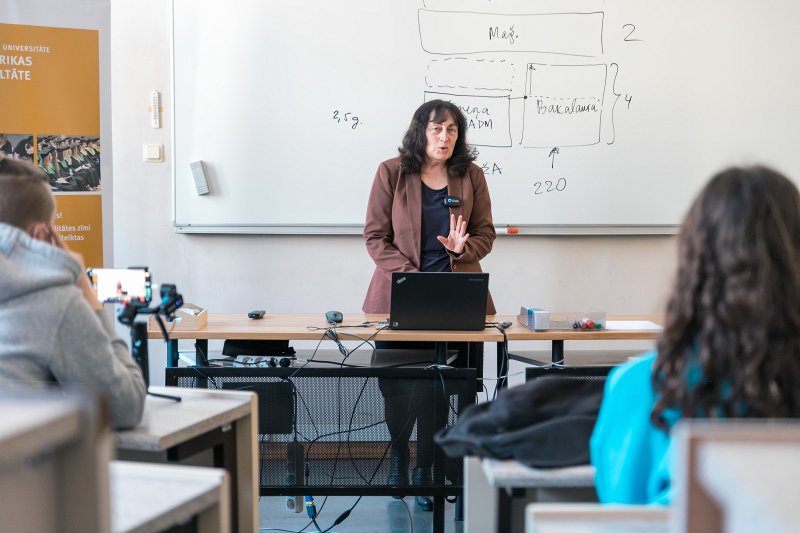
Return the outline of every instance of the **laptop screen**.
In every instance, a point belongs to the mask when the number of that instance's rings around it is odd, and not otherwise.
[[[393,272],[392,277],[391,302],[389,323],[391,329],[414,330],[482,330],[485,326],[489,273],[415,272]]]

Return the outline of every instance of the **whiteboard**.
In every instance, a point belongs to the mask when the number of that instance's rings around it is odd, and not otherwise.
[[[318,1],[229,0],[223,7],[211,0],[173,0],[174,132],[174,226],[185,232],[344,233],[361,231],[370,187],[379,162],[394,157],[415,108],[428,98],[443,98],[458,104],[470,121],[466,135],[488,180],[496,226],[516,226],[531,232],[673,232],[695,194],[714,172],[729,164],[763,163],[800,178],[800,63],[795,56],[800,47],[800,2],[773,0],[768,5],[750,0],[586,0],[524,1],[520,0]],[[189,164],[202,159],[206,165],[210,194],[197,195]]]

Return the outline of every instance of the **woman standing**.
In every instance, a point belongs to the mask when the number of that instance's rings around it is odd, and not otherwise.
[[[399,156],[381,163],[375,176],[368,202],[364,234],[367,250],[376,265],[363,306],[364,313],[390,313],[391,272],[480,272],[480,260],[490,252],[496,235],[492,222],[491,203],[485,177],[481,169],[477,166],[466,142],[466,119],[456,105],[440,100],[425,102],[416,110],[399,149]],[[394,486],[408,484],[409,438],[416,421],[417,425],[417,464],[412,477],[415,484],[430,484],[433,458],[433,429],[429,406],[422,404],[422,396],[409,397],[409,391],[394,380],[381,380],[379,384],[385,400],[386,421],[392,441],[388,484]],[[432,508],[430,499],[417,496],[417,502],[425,511]],[[490,295],[487,304],[487,315],[496,312]],[[377,348],[401,347],[394,343],[377,343]],[[467,346],[462,346],[459,359],[463,361]],[[425,347],[418,342],[413,348]]]

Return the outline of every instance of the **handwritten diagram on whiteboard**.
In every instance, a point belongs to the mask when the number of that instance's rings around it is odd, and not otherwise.
[[[586,61],[603,55],[603,12],[570,13],[503,14],[419,9],[418,14],[421,47],[432,56],[425,72],[426,100],[441,98],[457,104],[467,117],[470,144],[474,146],[544,148],[557,148],[561,146],[586,146],[600,143],[603,130],[605,96],[609,72],[614,72],[618,65]],[[550,53],[558,58],[557,62],[525,61],[527,56]],[[608,109],[606,120],[613,122],[613,109]],[[612,95],[611,108],[619,95]],[[515,53],[511,59],[504,58],[509,53]]]

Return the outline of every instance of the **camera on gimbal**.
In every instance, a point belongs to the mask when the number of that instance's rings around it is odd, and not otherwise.
[[[165,283],[160,285],[160,295],[161,299],[159,304],[152,307],[148,307],[149,301],[140,301],[136,300],[123,304],[118,314],[118,319],[120,323],[129,326],[133,324],[134,320],[138,314],[152,314],[159,318],[163,316],[169,323],[173,320],[175,311],[183,305],[183,296],[177,292],[176,284],[169,284]],[[163,326],[161,320],[157,320],[160,325],[165,338],[167,337],[166,331]]]
[[[183,296],[178,292],[175,284],[160,284],[160,303],[149,308],[150,298],[133,299],[122,304],[117,316],[119,323],[131,327],[131,352],[134,359],[143,371],[145,382],[149,387],[149,367],[147,343],[147,326],[145,322],[135,320],[139,314],[153,315],[160,329],[165,341],[169,341],[168,333],[164,324],[164,320],[171,322],[175,316],[175,311],[183,305]]]

